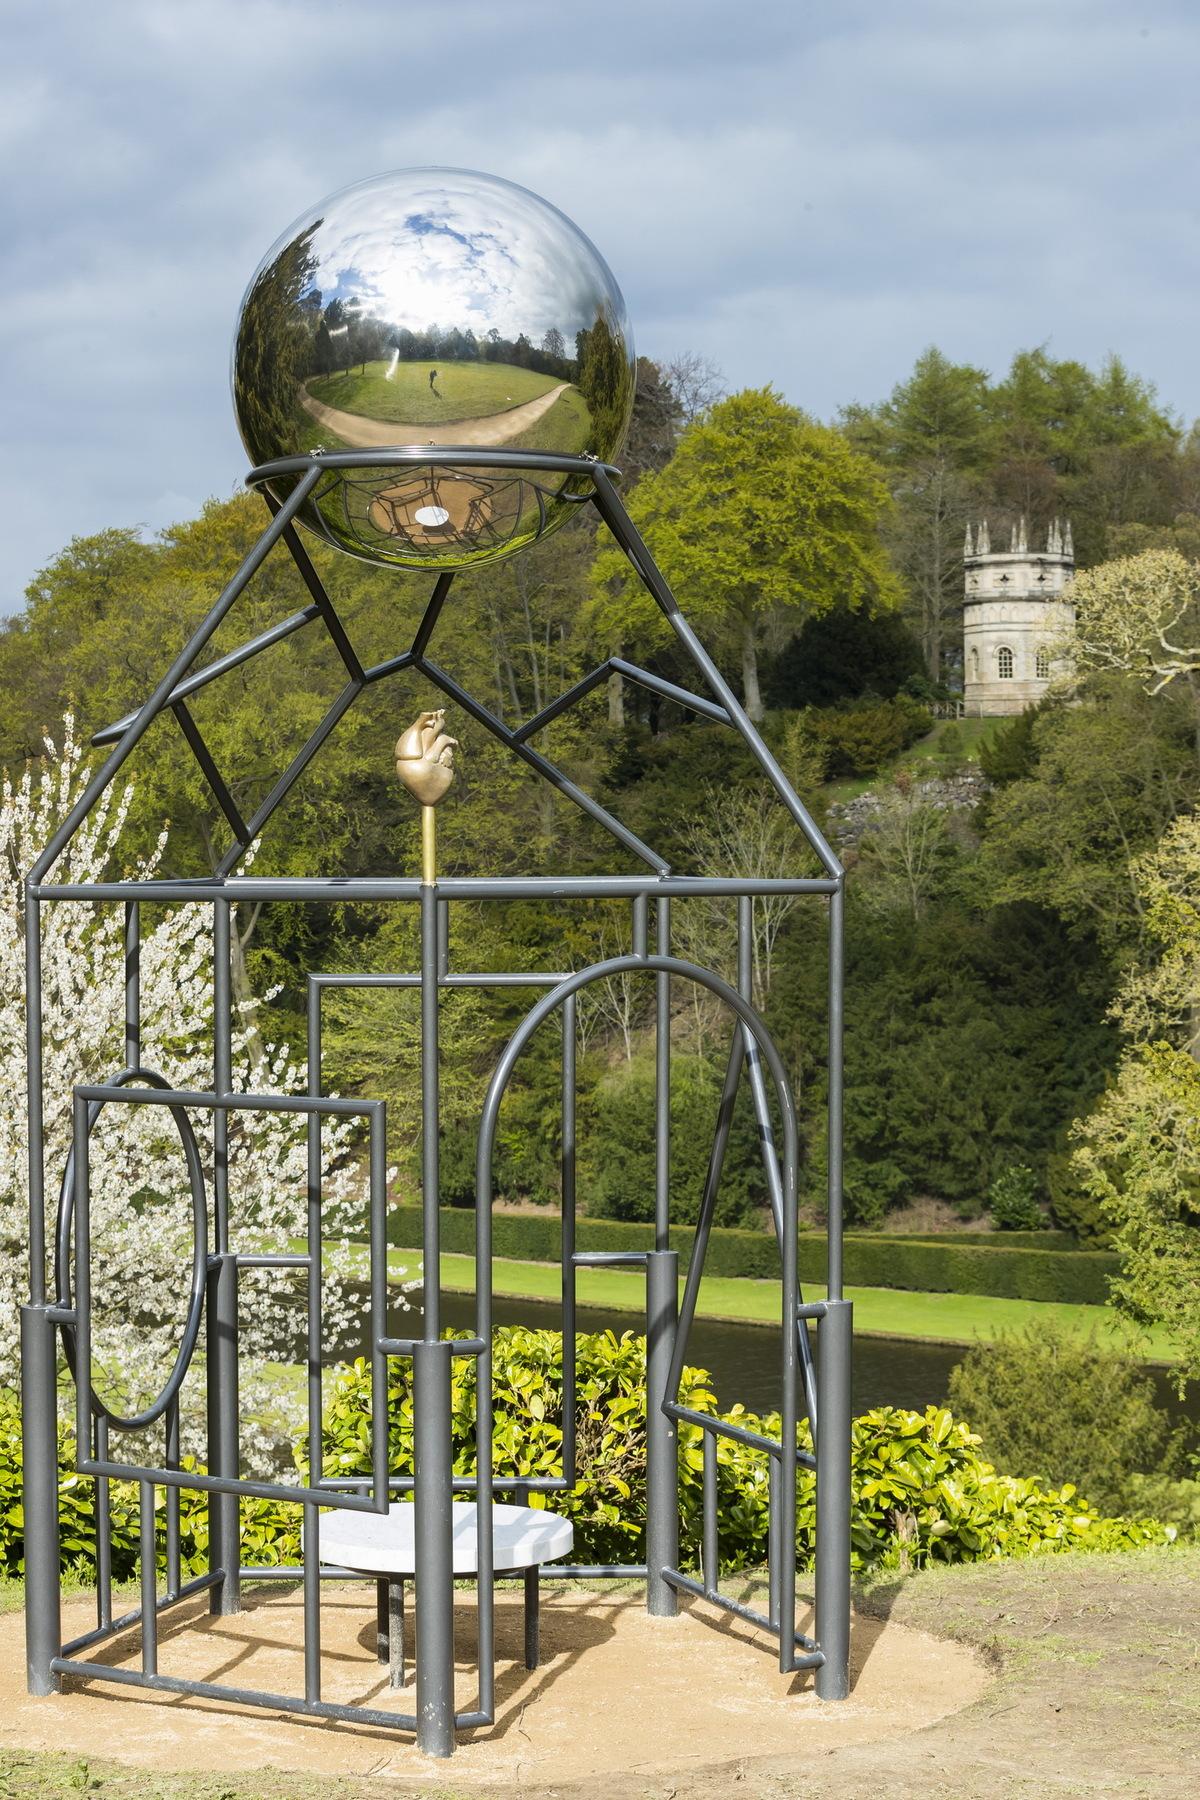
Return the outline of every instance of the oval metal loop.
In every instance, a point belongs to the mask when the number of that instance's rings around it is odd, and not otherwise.
[[[103,1401],[89,1379],[92,1413],[106,1418],[114,1429],[126,1431],[141,1430],[161,1417],[176,1396],[194,1355],[203,1313],[207,1270],[207,1198],[200,1156],[190,1119],[184,1107],[173,1105],[168,1108],[178,1130],[189,1175],[193,1220],[193,1256],[191,1290],[180,1348],[165,1385],[150,1406],[133,1415],[118,1414]],[[59,1306],[71,1307],[70,1252],[74,1204],[74,1149],[67,1158],[58,1201],[55,1236],[55,1287]],[[135,1083],[168,1091],[172,1084],[154,1070],[126,1067],[106,1086],[125,1087]],[[78,1382],[75,1327],[65,1322],[61,1325],[66,1361],[74,1379]],[[94,1128],[104,1102],[89,1103],[87,1124],[89,1136]]]

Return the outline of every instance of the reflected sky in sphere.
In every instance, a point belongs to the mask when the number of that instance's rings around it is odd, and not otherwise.
[[[612,458],[620,451],[632,407],[635,367],[632,337],[620,289],[599,252],[562,212],[527,190],[498,178],[461,170],[420,169],[395,171],[336,193],[293,224],[261,262],[241,306],[233,358],[234,401],[242,436],[254,464],[321,449],[454,445]],[[397,566],[459,567],[508,554],[564,522],[581,479],[494,466],[473,471],[358,469],[324,483],[301,521],[354,555]],[[271,489],[282,498],[291,481],[277,477]]]

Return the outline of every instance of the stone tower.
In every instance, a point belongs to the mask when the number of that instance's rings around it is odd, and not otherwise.
[[[964,622],[964,709],[966,716],[988,716],[1018,713],[1044,696],[1052,678],[1061,673],[1061,661],[1053,657],[1053,649],[1069,627],[1074,613],[1067,593],[1074,571],[1074,556],[1070,524],[1051,523],[1045,551],[1029,551],[1024,516],[1012,529],[1009,550],[991,551],[987,520],[981,521],[974,536],[968,523],[964,551],[965,585]]]

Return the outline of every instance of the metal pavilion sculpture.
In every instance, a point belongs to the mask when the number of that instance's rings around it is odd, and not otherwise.
[[[32,1693],[52,1693],[64,1676],[159,1689],[411,1733],[425,1752],[448,1756],[459,1731],[495,1722],[493,1496],[542,1494],[548,1504],[577,1481],[575,1293],[579,1268],[617,1262],[645,1273],[647,1348],[647,1525],[644,1563],[550,1566],[555,1578],[588,1582],[637,1577],[651,1615],[674,1615],[680,1594],[698,1596],[774,1636],[781,1671],[812,1669],[821,1698],[844,1699],[849,1688],[850,1306],[842,1294],[841,1188],[843,872],[833,852],[683,613],[618,496],[614,465],[600,457],[499,445],[414,445],[309,451],[261,462],[247,477],[273,515],[258,541],[140,710],[94,736],[113,749],[29,874],[26,885],[30,1151],[30,1300],[22,1310],[28,1678]],[[412,490],[478,474],[522,484],[521,525],[589,507],[610,530],[708,692],[693,692],[620,658],[608,658],[520,727],[506,725],[437,663],[433,649],[455,570],[442,566],[411,644],[387,660],[365,667],[295,528],[344,505],[344,484]],[[417,675],[604,828],[640,868],[618,876],[440,877],[432,853],[432,803],[444,790],[448,752],[439,714],[422,715],[434,736],[397,746],[398,763],[425,771],[411,786],[428,814],[422,877],[262,879],[236,870],[336,726],[368,688],[404,671]],[[823,871],[812,877],[681,876],[532,744],[539,731],[614,672],[738,733]],[[492,1152],[501,1101],[522,1049],[551,1015],[561,1018],[563,1441],[561,1472],[532,1478],[492,1464]],[[115,1413],[92,1386],[88,1144],[102,1108],[165,1107],[175,1121],[191,1184],[194,1225],[190,1301],[176,1362],[156,1400],[134,1416]],[[780,1258],[780,1433],[776,1439],[677,1402],[737,1094],[744,1079],[754,1105]],[[257,901],[301,905],[357,901],[415,908],[419,916],[419,969],[368,974],[315,970],[308,975],[308,1092],[291,1096],[234,1091],[232,1072],[231,908]],[[587,985],[626,972],[654,977],[656,1046],[654,1248],[635,1253],[585,1253],[575,1247],[575,1004]],[[337,986],[410,988],[420,991],[424,1318],[419,1339],[388,1335],[385,1103],[327,1096],[321,1078],[321,996]],[[798,1281],[796,1111],[781,1056],[748,995],[755,898],[803,894],[829,910],[828,1298],[805,1304]],[[322,1698],[321,1590],[346,1571],[321,1561],[321,1515],[329,1509],[384,1515],[397,1495],[413,1497],[417,1620],[415,1712]],[[155,720],[172,713],[230,829],[231,841],[211,877],[74,883],[54,879],[57,860]],[[41,911],[64,900],[125,908],[125,1065],[107,1081],[74,1089],[73,1146],[66,1172],[43,1168]],[[371,1475],[326,1474],[321,1462],[321,1118],[358,1117],[368,1138]],[[542,989],[496,1063],[479,1120],[475,1218],[476,1294],[473,1336],[443,1337],[439,1285],[439,1002],[448,989],[496,986]],[[189,709],[189,698],[294,633],[324,630],[346,669],[343,689],[250,818],[244,818]],[[306,1486],[242,1477],[238,1409],[239,1269],[248,1265],[305,1270],[310,1472]],[[179,1091],[141,1063],[138,963],[141,908],[184,903],[211,908],[215,1014],[212,1090]],[[237,1613],[243,1584],[282,1578],[303,1583],[303,1691],[284,1695],[167,1674],[158,1668],[158,1619],[173,1606],[207,1591],[213,1612]],[[682,1298],[669,1215],[670,983],[698,983],[718,998],[730,1017],[730,1053]],[[628,902],[632,921],[631,953],[561,974],[452,970],[448,951],[453,908],[514,900]],[[309,1139],[308,1240],[303,1252],[245,1256],[230,1250],[229,1114],[254,1109],[304,1115]],[[769,1603],[763,1614],[722,1593],[718,1583],[717,1440],[724,1435],[762,1452],[770,1471]],[[60,1334],[74,1397],[78,1472],[97,1480],[97,1627],[64,1643],[60,1607],[57,1440]],[[478,1697],[470,1710],[456,1709],[451,1506],[455,1493],[475,1500],[478,1547]],[[231,652],[202,664],[205,648],[277,545],[293,558],[311,602]],[[713,895],[737,902],[738,981],[672,955],[672,907]],[[289,1503],[303,1512],[304,1558],[295,1568],[266,1570],[241,1562],[239,1501],[258,1497]],[[114,1618],[107,1483],[118,1478],[141,1484],[140,1606]],[[703,1433],[702,1576],[680,1569],[677,1428],[683,1422]],[[815,1635],[796,1632],[796,1468],[816,1473]],[[450,1440],[451,1364],[461,1357],[477,1362],[476,1474],[454,1476]],[[206,1472],[180,1466],[179,1390],[203,1339],[207,1398]],[[396,1358],[413,1362],[414,1473],[395,1473],[388,1459],[388,1367]],[[180,1568],[179,1502],[185,1488],[210,1496],[210,1568],[186,1582]],[[140,1666],[113,1665],[89,1654],[135,1626],[141,1629]],[[161,1432],[162,1457],[145,1463],[121,1455],[123,1435]],[[157,1580],[154,1516],[155,1489],[165,1492],[166,1586]],[[210,1116],[214,1156],[210,1183],[196,1143],[192,1116]],[[52,1243],[45,1185],[62,1177]],[[811,1420],[815,1455],[797,1444],[798,1424]],[[447,519],[458,553],[462,521]]]

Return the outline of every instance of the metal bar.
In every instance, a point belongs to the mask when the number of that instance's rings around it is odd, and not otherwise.
[[[91,1442],[91,1373],[90,1142],[87,1104],[76,1091],[72,1101],[73,1194],[75,1267],[74,1274],[76,1320],[75,1416],[77,1464]],[[57,1508],[57,1480],[55,1490]]]
[[[443,988],[492,987],[501,988],[549,987],[556,985],[566,978],[566,972],[502,972],[441,973],[438,984]],[[417,989],[421,983],[421,974],[416,971],[386,974],[310,974],[309,981],[319,988],[374,989]]]
[[[494,1488],[501,1491],[522,1491],[546,1493],[557,1493],[565,1491],[572,1485],[561,1476],[514,1476],[510,1477],[495,1477],[491,1483]],[[373,1484],[373,1477],[357,1476],[324,1477],[322,1484],[322,1492],[341,1492],[370,1488]],[[452,1486],[455,1493],[476,1493],[477,1481],[474,1476],[454,1476]],[[411,1492],[413,1485],[413,1477],[392,1475],[388,1482],[389,1493]]]
[[[429,644],[454,578],[453,573],[448,572],[439,576],[415,634],[409,654],[410,661],[422,658]]]
[[[617,1266],[644,1267],[653,1253],[645,1251],[613,1251],[609,1252],[574,1252],[571,1259],[575,1267],[594,1267]]]
[[[196,1697],[216,1699],[227,1705],[247,1705],[285,1713],[306,1715],[409,1732],[418,1729],[415,1716],[330,1702],[309,1702],[294,1697],[222,1684],[156,1674],[149,1677],[138,1671],[63,1656],[53,1659],[55,1672],[87,1680],[95,1680],[135,1687],[144,1687]],[[458,1722],[465,1727],[470,1722],[467,1715],[461,1715]]]
[[[134,898],[158,904],[218,899],[339,903],[354,901],[418,900],[420,884],[415,877],[242,877],[81,883],[34,883],[30,890],[37,898],[100,901]],[[826,877],[756,878],[671,876],[659,875],[508,877],[443,877],[438,884],[442,899],[480,901],[632,898],[641,893],[691,898],[744,895],[829,895],[837,892],[838,881]]]
[[[30,879],[35,883],[42,881],[160,711],[195,659],[218,629],[219,625],[317,483],[321,472],[319,466],[310,466],[276,516],[249,553],[208,614],[123,733],[115,747],[85,789],[30,871]]]
[[[410,666],[413,660],[411,652],[406,651],[396,656],[388,658],[366,670],[364,676],[364,682],[368,685],[397,673]]]
[[[781,1441],[736,1425],[727,1420],[677,1404],[667,1408],[678,1422],[696,1425],[704,1430],[746,1444],[774,1457],[782,1454]],[[793,1455],[797,1466],[815,1469],[816,1461],[810,1453],[797,1448]]]
[[[576,996],[569,996],[564,1002],[562,1020],[561,1121],[561,1293],[563,1364],[562,1409],[562,1451],[564,1480],[573,1485],[577,1476],[576,1263],[576,1091],[577,1027]]]
[[[333,702],[316,728],[285,770],[247,824],[248,842],[257,838],[273,813],[286,797],[318,750],[362,691],[365,683],[361,678],[348,683]],[[236,865],[245,851],[246,844],[238,842],[221,859],[215,872],[218,879],[224,878]]]
[[[647,1564],[611,1565],[567,1565],[553,1564],[546,1566],[546,1572],[555,1579],[570,1580],[598,1580],[617,1579],[642,1580],[648,1576]]]
[[[827,1253],[827,1291],[830,1301],[841,1301],[843,1277],[843,1122],[844,948],[844,891],[840,890],[830,898],[829,941],[829,1020]]]
[[[341,1492],[342,1483],[336,1488],[327,1485],[318,1490],[309,1486],[275,1483],[247,1478],[240,1479],[202,1473],[196,1470],[171,1471],[108,1459],[85,1458],[77,1463],[78,1472],[87,1475],[105,1475],[122,1480],[150,1479],[158,1486],[171,1486],[239,1497],[283,1501],[289,1503],[311,1502],[327,1508],[366,1512],[378,1512],[374,1500]]]
[[[594,480],[598,471],[620,480],[620,471],[613,465],[578,456],[505,447],[437,446],[405,445],[360,449],[332,450],[281,457],[253,468],[245,478],[246,485],[257,488],[284,476],[354,468],[371,468],[414,465],[475,466],[571,474]]]
[[[672,700],[682,706],[716,722],[727,724],[731,723],[730,716],[724,706],[717,704],[621,658],[611,657],[607,666],[614,672],[650,691]]]
[[[172,1487],[164,1490],[166,1585],[168,1598],[177,1597],[181,1586],[180,1501],[180,1489]],[[168,1468],[177,1469],[180,1463],[180,1431],[178,1394],[168,1406],[165,1416],[165,1460]],[[99,1507],[99,1480],[97,1486],[97,1507]]]
[[[648,895],[640,894],[633,899],[631,948],[634,955],[643,956],[648,955]]]
[[[371,1360],[372,1379],[371,1396],[372,1500],[374,1509],[381,1513],[387,1510],[389,1487],[389,1415],[387,1358],[378,1346],[387,1324],[387,1182],[386,1111],[382,1103],[371,1115],[369,1135],[370,1277],[370,1321],[373,1345]]]
[[[118,1087],[104,1084],[80,1084],[74,1091],[82,1101],[142,1105],[162,1105],[215,1111],[260,1111],[304,1114],[313,1111],[326,1115],[369,1119],[383,1108],[384,1102],[373,1100],[351,1100],[333,1096],[322,1096],[318,1099],[290,1095],[206,1092],[199,1090]]]
[[[313,1260],[307,1253],[258,1253],[238,1252],[237,1257],[239,1270],[257,1269],[308,1270],[313,1267]],[[319,1114],[313,1114],[309,1116],[319,1123]]]
[[[439,1029],[437,948],[437,889],[431,884],[422,884],[420,907],[421,1005],[421,1153],[424,1339],[436,1341],[440,1328],[439,1118]]]
[[[73,1657],[80,1651],[141,1623],[142,1609],[140,1604],[137,1608],[64,1644],[59,1653],[63,1658]],[[182,1586],[177,1594],[164,1597],[156,1601],[156,1611],[160,1615],[208,1588],[221,1578],[221,1572],[203,1574],[190,1580]],[[361,1573],[356,1578],[361,1580]]]
[[[722,1594],[713,1595],[705,1591],[704,1584],[676,1569],[665,1571],[666,1579],[676,1588],[693,1594],[748,1622],[774,1633],[777,1629],[766,1616]],[[825,1660],[825,1655],[810,1638],[799,1632],[793,1631],[792,1642],[802,1646],[809,1654],[800,1657],[790,1656],[787,1665],[788,1672],[809,1667],[820,1668]],[[781,1649],[781,1655],[787,1655],[786,1644]]]
[[[156,1579],[156,1541],[153,1484],[143,1480],[140,1484],[139,1524],[139,1562],[141,1601],[141,1661],[143,1674],[151,1676],[157,1673],[157,1602]]]
[[[95,1482],[95,1500],[97,1543],[96,1567],[97,1577],[97,1628],[102,1632],[112,1628],[112,1529],[109,1480],[105,1477],[98,1477]],[[108,1459],[108,1419],[101,1413],[94,1420],[96,1456],[101,1460]]]
[[[383,1354],[389,1357],[411,1358],[419,1342],[427,1340],[415,1339],[405,1339],[385,1337],[378,1340],[378,1347]],[[472,1357],[481,1354],[487,1347],[482,1338],[444,1340],[453,1357]]]
[[[315,603],[328,633],[350,677],[355,680],[361,680],[365,672],[334,605],[302,543],[294,525],[289,525],[283,535],[283,541]],[[278,503],[269,490],[263,490],[267,504],[273,515],[278,511]]]
[[[319,609],[314,605],[307,607],[253,638],[179,683],[168,696],[167,705],[172,706],[203,688],[222,675],[243,664],[262,651],[281,641],[319,616]],[[89,741],[96,748],[116,741],[137,716],[136,712],[130,714],[94,733]]]
[[[696,1310],[704,1263],[731,1126],[743,1061],[743,1034],[739,1025],[734,1032],[716,1122],[679,1313],[674,1356],[667,1387],[672,1396],[677,1394],[682,1375],[684,1357]]]
[[[770,1620],[773,1627],[778,1631],[780,1619],[780,1583],[783,1565],[779,1510],[779,1485],[781,1478],[781,1462],[773,1457],[768,1460],[768,1587]]]
[[[27,1164],[28,1168],[30,1304],[41,1308],[46,1300],[46,1227],[44,1181],[44,1102],[42,1053],[43,1041],[40,903],[30,882],[25,883],[24,909],[26,1018],[26,1057],[28,1124]]]
[[[480,1139],[477,1150],[477,1177],[475,1237],[476,1337],[484,1345],[476,1364],[476,1560],[478,1671],[478,1707],[484,1717],[495,1718],[495,1688],[494,1463],[493,1452],[494,1414],[492,1382],[493,1272],[491,1164],[491,1137],[489,1127],[481,1121]],[[523,1481],[516,1489],[517,1497],[527,1503],[531,1485]],[[487,1174],[480,1186],[478,1176],[486,1161]]]
[[[817,1435],[815,1594],[815,1631],[827,1658],[817,1677],[816,1688],[819,1699],[838,1702],[849,1695],[850,1584],[851,1562],[851,1397],[852,1305],[843,1300],[831,1302],[819,1334],[820,1423]],[[794,1546],[794,1484],[783,1482],[785,1497],[789,1488],[793,1498],[792,1542]],[[786,1617],[788,1594],[785,1582],[782,1598]],[[788,1521],[785,1509],[780,1530],[786,1530]]]
[[[224,1485],[212,1489],[214,1497],[209,1506],[210,1534],[210,1567],[220,1566],[225,1572],[224,1581],[210,1593],[210,1611],[228,1617],[241,1611],[238,1572],[240,1565],[240,1502],[236,1491],[227,1484],[240,1481],[240,1444],[238,1378],[238,1275],[236,1255],[226,1252],[215,1257],[207,1285],[208,1468]],[[187,1485],[199,1485],[199,1477],[189,1471]]]
[[[127,1068],[138,1069],[141,1063],[140,949],[140,907],[136,901],[126,901],[124,911],[125,1031],[125,1063]]]
[[[582,790],[545,757],[517,738],[512,730],[477,701],[439,666],[422,657],[415,664],[426,677],[546,780],[554,788],[572,801],[627,849],[658,872],[665,874],[670,866],[638,837]]]
[[[671,1077],[670,1000],[670,977],[660,972],[655,978],[655,1250],[666,1250],[669,1246],[670,1226]],[[664,896],[658,899],[656,909],[656,949],[659,956],[670,955],[670,899]]]
[[[176,700],[171,708],[205,780],[239,843],[245,846],[249,844],[250,838],[247,826],[202,735],[185,703]]]
[[[214,1061],[214,1095],[227,1095],[232,1088],[232,917],[229,901],[222,899],[214,903],[213,940]],[[213,1122],[214,1146],[214,1249],[219,1256],[229,1251],[228,1116],[218,1109]]]
[[[23,1305],[20,1310],[23,1471],[22,1503],[24,1515],[27,1684],[30,1693],[41,1697],[58,1691],[59,1685],[51,1667],[61,1642],[60,1559],[58,1513],[56,1327],[47,1319],[45,1306]]]
[[[646,1347],[647,1563],[647,1612],[656,1617],[674,1617],[677,1612],[677,1597],[660,1572],[677,1562],[679,1521],[677,1425],[665,1406],[676,1397],[668,1385],[674,1361],[678,1300],[678,1252],[663,1249],[649,1254],[646,1263]]]
[[[604,469],[597,468],[594,478],[594,500],[599,513],[719,701],[829,875],[836,877],[843,873],[840,862],[794,790],[740,702],[684,616],[643,539],[637,531]]]
[[[545,707],[540,712],[513,731],[515,741],[523,742],[538,732],[604,681],[609,674],[612,666],[610,659],[581,678],[555,700]]]
[[[719,1597],[718,1477],[717,1440],[713,1433],[705,1431],[703,1435],[702,1514],[702,1558],[703,1592],[707,1598]]]
[[[321,1114],[310,1111],[306,1121],[306,1328],[306,1386],[310,1484],[319,1488],[323,1472],[322,1294],[321,1267],[322,1216]],[[303,1531],[303,1616],[306,1700],[319,1700],[321,1684],[320,1561],[320,1516],[318,1507],[305,1504]],[[307,1014],[307,1091],[311,1099],[319,1094],[321,1061],[321,1021],[319,1001],[313,1005],[311,994]]]
[[[450,1358],[442,1344],[433,1341],[419,1343],[414,1356],[413,1389],[415,1499],[415,1582],[419,1630],[416,1645],[416,1693],[418,1748],[426,1755],[447,1758],[454,1750],[454,1674],[451,1479],[452,1470]],[[481,1545],[478,1561],[482,1577],[484,1559]]]

